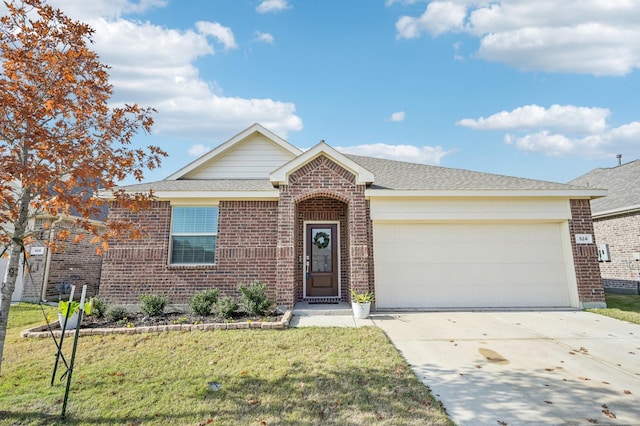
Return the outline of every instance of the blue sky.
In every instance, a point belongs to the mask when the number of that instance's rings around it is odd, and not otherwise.
[[[94,48],[111,68],[114,103],[133,102],[157,108],[152,135],[136,137],[136,143],[161,145],[170,155],[159,170],[147,174],[145,181],[162,179],[257,121],[300,148],[312,147],[322,139],[344,152],[538,179],[565,182],[597,167],[615,167],[618,152],[625,162],[639,158],[640,136],[640,2],[603,0],[459,0],[439,1],[397,0],[49,0],[73,17],[89,23],[96,31]]]

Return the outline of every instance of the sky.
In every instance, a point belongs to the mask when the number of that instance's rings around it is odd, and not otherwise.
[[[110,68],[114,105],[133,102],[158,109],[151,135],[136,135],[135,144],[157,144],[170,154],[159,170],[146,173],[145,181],[161,180],[257,121],[300,149],[310,148],[322,140],[342,152],[565,183],[595,168],[617,166],[616,154],[622,154],[623,163],[640,158],[640,2],[633,0],[321,0],[49,0],[50,4],[95,28],[93,48]]]

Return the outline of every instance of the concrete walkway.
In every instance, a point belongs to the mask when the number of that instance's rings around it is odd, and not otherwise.
[[[374,326],[373,319],[357,319],[353,318],[351,307],[347,302],[341,302],[335,305],[329,304],[310,304],[307,302],[298,302],[292,311],[293,317],[290,323],[290,327],[351,327]]]
[[[452,420],[459,425],[640,425],[640,326],[585,312],[573,311],[519,312],[475,312],[373,313],[368,320],[353,320],[349,306],[345,303],[329,308],[325,305],[296,305],[291,327],[318,326],[355,327],[373,325],[382,328],[410,365],[417,376],[443,404]]]

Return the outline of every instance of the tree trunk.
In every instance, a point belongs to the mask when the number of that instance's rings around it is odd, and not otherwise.
[[[23,188],[18,206],[19,210],[19,215],[18,219],[14,224],[13,234],[11,235],[10,256],[9,262],[0,293],[0,377],[2,374],[2,366],[5,340],[12,294],[15,289],[16,282],[19,274],[20,259],[24,249],[24,240],[29,217],[29,207],[31,202],[32,196],[29,188]]]
[[[10,251],[10,257],[5,276],[2,282],[0,305],[0,377],[1,375],[2,361],[8,321],[8,316],[11,302],[11,298],[14,290],[19,273],[20,261],[22,253],[22,247],[12,240]]]

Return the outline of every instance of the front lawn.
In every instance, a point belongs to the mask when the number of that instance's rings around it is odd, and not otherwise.
[[[605,294],[606,301],[607,305],[607,309],[588,309],[587,311],[615,318],[633,323],[640,324],[640,295],[635,295]]]
[[[374,327],[360,328],[296,328],[284,330],[243,330],[172,332],[131,335],[88,336],[80,338],[65,424],[79,425],[114,424],[140,425],[169,424],[194,425],[360,425],[364,424],[401,425],[452,424],[425,386],[421,384],[381,330]],[[49,385],[56,348],[51,339],[20,339],[19,331],[44,321],[38,305],[22,304],[11,308],[0,387],[0,425],[29,424],[63,424],[59,419],[64,393],[64,383]],[[70,356],[72,339],[66,339],[65,350]],[[223,386],[217,391],[209,389],[209,383],[218,383]]]

